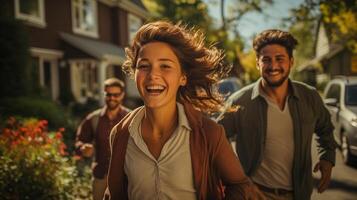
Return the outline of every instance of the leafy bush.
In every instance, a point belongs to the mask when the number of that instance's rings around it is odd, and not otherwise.
[[[63,110],[56,104],[50,100],[42,98],[30,97],[19,97],[15,98],[5,98],[0,100],[0,107],[2,115],[7,116],[12,116],[16,115],[24,117],[34,117],[42,119],[47,119],[52,128],[56,128],[63,127],[66,123],[67,116]]]
[[[88,199],[90,196],[90,173],[88,169],[82,178],[78,176],[78,172],[76,168],[76,159],[67,156],[66,147],[62,140],[63,129],[53,132],[48,131],[47,125],[47,121],[43,120],[40,121],[33,119],[24,120],[22,123],[14,118],[9,118],[6,127],[1,130],[0,139],[0,190],[1,198],[5,200],[10,199],[22,200],[23,199],[52,199],[56,200],[77,199]]]
[[[56,103],[49,99],[36,97],[15,97],[17,98],[8,97],[0,100],[0,117],[3,120],[10,116],[15,116],[29,118],[34,117],[32,118],[47,119],[48,121],[48,125],[50,129],[56,129],[60,127],[64,127],[66,131],[63,134],[65,143],[69,147],[69,151],[73,149],[75,134],[76,127],[78,122],[72,118],[68,111]]]

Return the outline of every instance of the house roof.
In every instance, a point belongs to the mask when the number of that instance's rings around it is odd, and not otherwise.
[[[66,42],[84,52],[100,60],[105,60],[112,63],[118,64],[122,64],[125,58],[125,52],[123,48],[113,44],[97,40],[95,40],[62,32],[61,34],[60,32],[60,37]]]
[[[142,2],[142,0],[132,0],[132,2],[140,7],[145,10],[147,10],[147,9]]]
[[[319,63],[324,60],[329,59],[334,56],[340,52],[344,49],[344,46],[336,44],[334,46],[333,44],[331,50],[327,53],[318,57],[316,57],[313,59],[297,67],[297,70],[300,71],[301,71],[310,67],[314,68],[314,67],[318,65],[318,63]]]
[[[146,20],[146,19],[150,18],[150,14],[145,6],[142,2],[141,0],[120,0],[117,5],[121,8],[129,12],[130,13],[142,18]]]

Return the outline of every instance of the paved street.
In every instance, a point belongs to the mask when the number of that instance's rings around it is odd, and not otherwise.
[[[319,195],[315,189],[312,196],[312,200],[357,200],[357,167],[350,167],[343,164],[340,151],[337,151],[336,160],[336,165],[333,169],[332,180],[329,189]],[[313,144],[313,164],[315,164],[317,159],[317,153],[315,144]],[[319,174],[315,177],[318,181]]]

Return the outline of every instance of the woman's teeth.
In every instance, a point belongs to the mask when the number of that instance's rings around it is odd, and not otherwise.
[[[153,85],[151,86],[147,86],[146,89],[148,92],[153,93],[160,93],[164,91],[165,87],[160,85]]]

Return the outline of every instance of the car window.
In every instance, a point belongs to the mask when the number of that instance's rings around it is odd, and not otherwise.
[[[237,91],[241,88],[240,82],[238,80],[230,78],[222,80],[218,84],[218,92],[224,96],[226,98],[230,95]]]
[[[346,91],[345,104],[348,105],[357,105],[357,85],[351,85],[346,87]]]
[[[219,85],[219,93],[226,95],[228,95],[234,91],[235,90],[234,85],[230,82],[225,82]]]
[[[335,84],[332,84],[329,89],[326,95],[326,98],[332,98],[337,99],[338,103],[340,99],[340,93],[341,89],[339,85]]]

